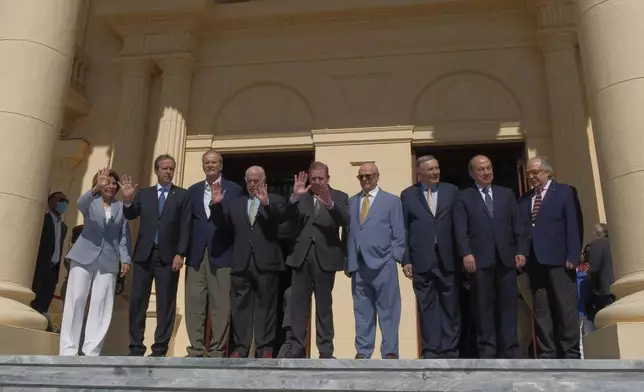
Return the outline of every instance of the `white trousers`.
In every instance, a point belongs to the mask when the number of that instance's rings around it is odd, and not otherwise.
[[[91,289],[90,305],[85,328],[84,342],[82,348],[82,353],[87,356],[96,356],[100,355],[103,343],[111,322],[114,302],[115,289],[117,274],[102,272],[97,262],[89,265],[82,265],[72,260],[68,281],[60,335],[60,344],[59,355],[64,356],[75,356],[79,354],[81,336],[87,301]]]

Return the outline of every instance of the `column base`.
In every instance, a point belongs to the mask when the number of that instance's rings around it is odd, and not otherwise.
[[[59,335],[53,333],[37,330],[4,325],[0,325],[0,355],[44,355],[51,356],[58,355],[59,351]]]
[[[584,354],[586,359],[640,359],[644,358],[644,342],[641,337],[644,336],[644,322],[639,322],[635,323],[619,323],[604,327],[589,334],[583,337]]]
[[[15,299],[10,298],[6,297],[0,297],[0,325],[13,326],[13,327],[37,330],[43,331],[47,329],[48,323],[47,319],[29,306]],[[6,295],[8,293],[2,293]]]

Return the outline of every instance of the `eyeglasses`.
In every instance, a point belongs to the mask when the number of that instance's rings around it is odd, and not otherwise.
[[[363,180],[370,180],[373,178],[378,175],[378,173],[375,173],[371,174],[360,174],[356,176],[358,180],[362,181]]]

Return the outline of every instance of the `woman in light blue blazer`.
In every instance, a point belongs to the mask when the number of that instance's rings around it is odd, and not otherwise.
[[[78,201],[78,207],[84,218],[84,227],[78,239],[66,256],[71,261],[60,335],[60,355],[76,355],[99,356],[111,321],[115,294],[115,288],[118,274],[124,275],[130,270],[131,256],[130,235],[127,221],[123,215],[123,203],[114,199],[120,188],[118,173],[107,169],[102,169],[94,176],[92,189],[81,196]],[[85,339],[81,350],[80,341],[87,300],[91,288],[91,300],[85,330]]]

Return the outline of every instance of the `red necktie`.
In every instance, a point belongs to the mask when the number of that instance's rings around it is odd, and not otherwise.
[[[535,190],[536,194],[532,210],[532,221],[535,222],[540,210],[540,207],[542,200],[541,190]]]

